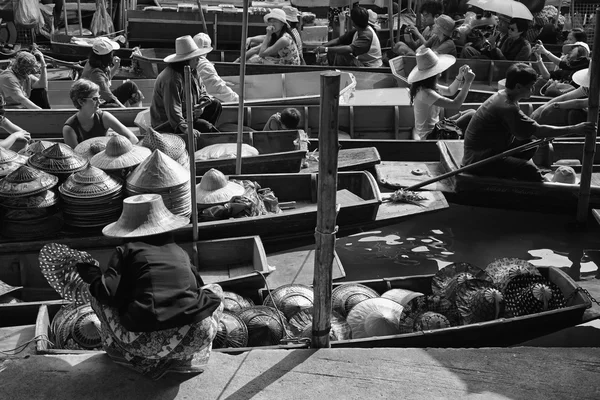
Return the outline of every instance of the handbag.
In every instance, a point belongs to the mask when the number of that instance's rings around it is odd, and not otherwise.
[[[455,121],[446,118],[441,120],[435,124],[433,130],[426,136],[426,140],[454,140],[463,138],[463,133],[461,129]]]

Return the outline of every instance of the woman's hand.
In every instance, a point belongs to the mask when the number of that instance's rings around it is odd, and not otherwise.
[[[457,75],[456,80],[461,81],[465,80],[464,79],[465,73],[469,66],[465,64],[466,65],[462,65],[459,69],[459,71]]]
[[[467,70],[465,71],[464,76],[465,82],[469,84],[472,83],[476,75],[475,74],[470,68],[470,67],[467,66]]]
[[[267,36],[268,36],[274,33],[274,27],[272,25],[268,25],[266,28],[266,30]],[[270,36],[269,38],[266,40],[270,40]]]
[[[24,130],[20,130],[11,134],[15,139],[16,140],[24,140],[28,142],[31,140],[31,134],[28,132]]]
[[[35,49],[32,53],[36,59],[40,64],[41,67],[43,68],[47,67],[46,66],[45,60],[43,55],[39,50]]]
[[[113,65],[116,67],[120,67],[121,61],[120,57],[114,56],[112,62],[113,60]]]

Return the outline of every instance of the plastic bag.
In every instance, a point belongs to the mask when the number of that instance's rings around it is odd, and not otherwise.
[[[195,160],[197,161],[217,159],[236,158],[237,152],[237,143],[219,143],[217,144],[209,145],[195,152]],[[256,156],[260,155],[257,149],[243,142],[242,147],[242,158],[247,157]]]
[[[14,10],[14,19],[16,24],[28,28],[32,28],[44,25],[43,17],[40,11],[39,4],[37,0],[20,0],[16,2],[16,6]]]
[[[145,134],[151,127],[151,123],[150,108],[145,110],[138,113],[134,120],[135,125],[139,127],[141,131],[140,133],[141,133]]]
[[[114,33],[114,27],[113,22],[107,11],[107,7],[104,0],[96,0],[96,10],[93,16],[90,28],[92,32],[95,36],[112,33]]]

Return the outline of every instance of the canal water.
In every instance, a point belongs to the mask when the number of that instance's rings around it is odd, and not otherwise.
[[[346,280],[360,280],[436,273],[442,267],[453,262],[467,262],[483,268],[498,258],[525,258],[535,265],[560,267],[576,280],[583,276],[595,276],[598,272],[597,266],[592,260],[596,253],[592,250],[600,250],[600,226],[591,218],[585,230],[576,228],[574,214],[555,214],[497,209],[451,204],[448,209],[411,216],[400,222],[374,230],[364,231],[345,237],[339,237],[336,243],[336,250],[346,272]]]

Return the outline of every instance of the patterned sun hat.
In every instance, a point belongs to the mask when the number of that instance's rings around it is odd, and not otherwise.
[[[312,338],[313,307],[302,310],[292,316],[289,320],[290,330],[294,336],[304,338]],[[330,340],[334,341],[343,340],[351,339],[351,329],[345,318],[335,312],[332,312],[330,320],[331,328],[329,335]]]
[[[287,335],[288,325],[284,314],[271,307],[263,306],[255,306],[241,310],[237,314],[247,326],[248,330],[248,346],[254,347],[259,346],[264,346],[277,345]]]
[[[362,284],[352,283],[347,283],[334,288],[332,292],[332,309],[343,317],[347,317],[352,308],[364,300],[371,298],[379,297],[379,294],[374,290]]]
[[[215,338],[213,342],[213,348],[217,349],[220,348],[238,348],[247,346],[248,342],[248,329],[243,320],[234,313],[230,311],[224,310],[221,318]]]
[[[297,284],[287,284],[279,287],[271,292],[264,300],[263,305],[276,308],[283,312],[288,320],[293,315],[304,309],[312,308],[314,299],[313,289],[307,285]]]
[[[251,307],[255,305],[251,299],[241,296],[233,292],[225,291],[223,293],[224,298],[223,301],[225,311],[237,312],[243,309]]]
[[[526,315],[563,308],[567,305],[564,295],[558,286],[541,276],[535,275],[520,275],[511,279],[508,283],[504,294],[506,303],[505,308],[505,316],[509,318],[519,316]]]
[[[436,295],[422,295],[414,298],[408,302],[404,308],[400,323],[401,329],[403,333],[409,333],[415,331],[415,325],[417,321],[423,313],[430,312],[443,315],[448,321],[451,326],[459,325],[460,321],[459,313],[455,303],[454,302]]]
[[[491,282],[478,279],[472,279],[464,282],[458,285],[456,291],[456,304],[461,317],[462,324],[464,325],[488,321],[500,318],[503,314],[504,310],[504,298],[501,292]]]
[[[521,275],[541,275],[537,268],[526,260],[514,258],[502,258],[494,261],[485,268],[485,272],[491,277],[492,281],[499,290],[504,291],[508,282],[514,277]]]
[[[481,279],[491,281],[491,278],[481,268],[465,262],[460,262],[447,265],[436,273],[432,280],[432,293],[452,301],[454,300],[455,291],[458,284],[470,279]]]
[[[79,350],[101,350],[102,346],[102,342],[100,332],[100,322],[94,311],[89,304],[77,305],[71,304],[62,307],[55,316],[51,324],[51,334],[56,348],[62,349]]]
[[[447,328],[452,326],[448,319],[442,314],[434,312],[428,311],[418,315],[415,319],[413,328],[415,332],[433,330],[442,329]]]

